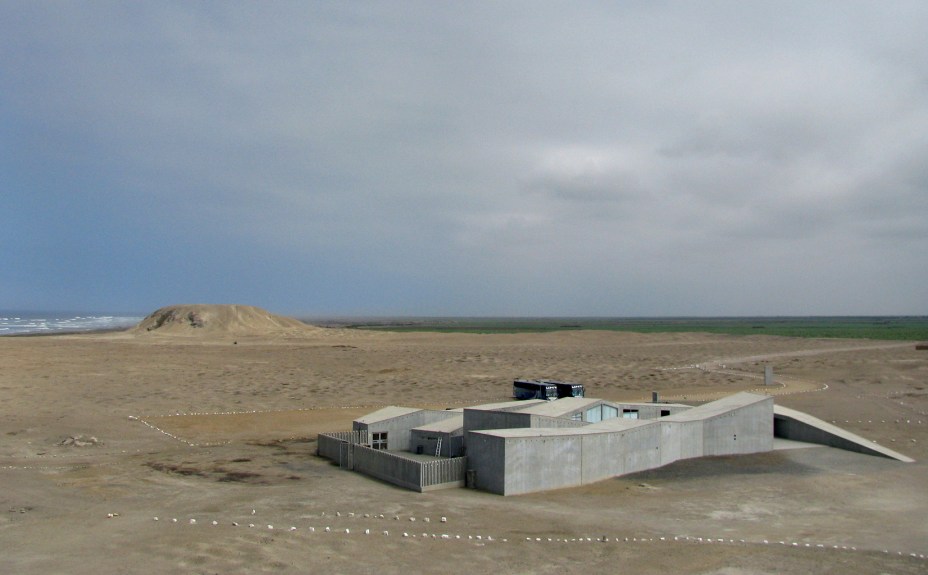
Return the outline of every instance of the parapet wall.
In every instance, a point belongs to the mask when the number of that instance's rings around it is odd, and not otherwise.
[[[523,428],[531,426],[531,415],[524,413],[504,411],[492,411],[477,409],[471,409],[465,408],[463,414],[463,424],[465,433],[472,431],[492,429],[500,429]]]

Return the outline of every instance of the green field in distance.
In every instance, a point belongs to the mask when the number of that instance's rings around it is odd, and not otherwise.
[[[445,317],[421,318],[408,317],[359,319],[355,321],[337,322],[343,328],[405,332],[496,333],[533,333],[568,330],[599,330],[639,332],[643,333],[700,332],[739,335],[766,335],[819,338],[861,338],[885,340],[919,341],[928,340],[928,316],[866,317],[770,317],[698,318],[592,318],[588,317],[516,318]]]

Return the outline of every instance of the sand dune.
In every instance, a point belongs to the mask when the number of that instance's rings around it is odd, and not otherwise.
[[[129,331],[134,334],[184,336],[245,336],[304,335],[308,332],[321,330],[293,318],[273,314],[261,308],[243,305],[193,304],[167,306],[154,311]]]

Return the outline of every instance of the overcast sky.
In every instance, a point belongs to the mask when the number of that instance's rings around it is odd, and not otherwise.
[[[0,1],[0,309],[149,311],[173,303],[243,303],[282,313],[321,315],[928,315],[928,2],[709,2],[50,2]]]

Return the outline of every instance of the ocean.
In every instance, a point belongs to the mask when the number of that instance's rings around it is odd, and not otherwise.
[[[33,312],[0,310],[0,336],[9,335],[27,335],[61,333],[74,333],[106,330],[125,329],[133,326],[144,318],[139,315],[117,314],[104,314],[69,312]]]

